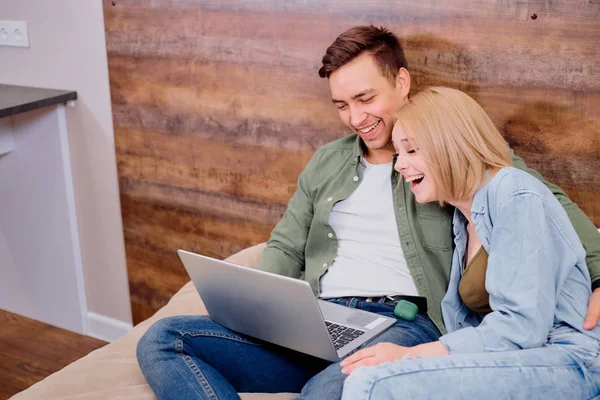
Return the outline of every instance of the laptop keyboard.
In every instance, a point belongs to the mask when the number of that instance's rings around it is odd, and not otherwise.
[[[349,327],[337,324],[327,321],[325,321],[327,327],[331,338],[335,348],[337,350],[344,346],[361,335],[365,333],[365,332],[358,329],[354,329]]]

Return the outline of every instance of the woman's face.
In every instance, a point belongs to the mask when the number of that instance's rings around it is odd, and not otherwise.
[[[392,138],[394,147],[398,155],[394,167],[397,172],[400,173],[405,180],[410,183],[411,190],[415,196],[417,202],[422,203],[432,202],[438,200],[437,191],[432,178],[431,177],[428,163],[422,158],[418,150],[409,142],[406,134],[400,123],[395,123],[392,133]]]

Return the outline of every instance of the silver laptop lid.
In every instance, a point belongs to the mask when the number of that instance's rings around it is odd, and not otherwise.
[[[182,250],[178,250],[178,254],[202,299],[212,320],[229,329],[278,345],[331,361],[338,361],[339,357],[332,344],[318,304],[308,283],[304,281],[245,267],[214,259]]]

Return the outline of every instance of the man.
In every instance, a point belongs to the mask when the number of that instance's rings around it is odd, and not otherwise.
[[[385,29],[367,26],[354,28],[341,34],[327,50],[319,74],[329,79],[332,98],[342,120],[354,133],[326,145],[317,151],[299,178],[298,186],[282,219],[275,228],[259,263],[260,269],[306,280],[310,283],[316,296],[393,317],[395,300],[408,299],[422,306],[414,322],[401,320],[371,343],[389,342],[404,346],[411,346],[436,340],[444,330],[440,304],[447,287],[453,246],[451,220],[452,210],[439,208],[436,204],[416,204],[407,182],[398,182],[398,176],[392,168],[394,150],[391,141],[393,114],[407,99],[411,83],[403,51],[397,38]],[[151,327],[138,345],[138,361],[149,383],[159,398],[186,398],[223,399],[238,398],[237,392],[301,392],[301,397],[315,399],[340,399],[344,378],[340,366],[277,347],[258,343],[249,338],[223,328],[206,317],[186,316],[163,319]],[[565,207],[588,252],[588,261],[594,287],[600,285],[600,236],[593,225],[559,188],[548,185]],[[600,290],[592,295],[588,324],[595,327],[600,311]],[[514,157],[515,166],[525,169],[522,159]]]

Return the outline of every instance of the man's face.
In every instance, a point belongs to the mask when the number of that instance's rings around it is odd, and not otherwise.
[[[333,103],[337,106],[340,117],[344,123],[361,136],[369,151],[388,150],[394,151],[391,144],[393,127],[395,120],[393,114],[405,103],[410,87],[410,77],[405,69],[401,68],[394,86],[384,77],[371,54],[363,54],[335,71],[329,76],[329,83]]]

